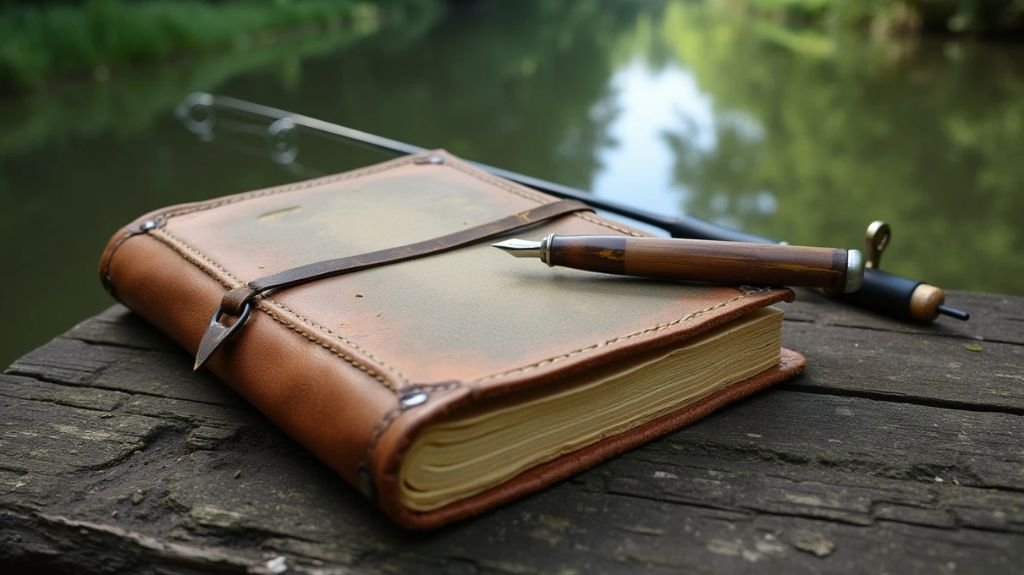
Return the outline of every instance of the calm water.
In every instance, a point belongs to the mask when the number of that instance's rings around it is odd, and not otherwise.
[[[796,32],[679,2],[603,4],[594,1],[555,6],[527,3],[484,4],[451,13],[440,21],[396,28],[359,41],[328,39],[220,57],[118,77],[102,85],[61,87],[29,100],[0,102],[0,239],[5,247],[0,303],[6,325],[0,340],[0,366],[112,303],[96,281],[96,259],[111,232],[138,214],[168,204],[207,198],[352,168],[389,157],[303,134],[297,164],[286,168],[272,162],[258,129],[222,126],[213,142],[200,142],[173,117],[174,106],[192,90],[205,90],[285,108],[586,189],[628,203],[671,214],[689,213],[795,243],[860,247],[865,224],[880,217],[892,223],[895,238],[882,267],[948,288],[1024,294],[1024,234],[1017,220],[1024,215],[1024,53],[1018,47],[945,43],[910,45]]]

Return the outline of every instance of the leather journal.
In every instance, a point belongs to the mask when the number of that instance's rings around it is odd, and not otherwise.
[[[644,280],[532,265],[487,245],[511,234],[539,238],[549,234],[646,234],[597,214],[578,202],[560,200],[482,172],[440,150],[328,177],[158,210],[138,218],[113,236],[100,261],[100,277],[113,296],[195,356],[200,367],[215,374],[404,526],[427,529],[465,518],[537,490],[698,419],[727,404],[801,371],[804,357],[780,347],[781,313],[772,304],[793,298],[788,288],[728,287]]]

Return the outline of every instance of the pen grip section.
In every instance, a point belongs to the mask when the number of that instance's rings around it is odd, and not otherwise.
[[[615,274],[724,284],[779,285],[819,287],[842,291],[846,282],[847,266],[847,250],[826,248],[702,240],[688,240],[615,236],[554,236],[551,241],[548,260],[549,264]]]

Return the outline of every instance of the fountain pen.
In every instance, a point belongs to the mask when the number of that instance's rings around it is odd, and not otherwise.
[[[596,235],[578,236],[563,236],[551,234],[540,241],[512,239],[491,245],[518,257],[538,258],[549,265],[621,275],[702,282],[731,285],[777,285],[825,288],[838,293],[852,293],[860,287],[864,273],[864,260],[860,251],[828,248],[720,241]]]

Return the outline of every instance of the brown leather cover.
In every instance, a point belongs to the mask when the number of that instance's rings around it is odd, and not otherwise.
[[[779,366],[712,395],[688,407],[529,470],[502,485],[433,511],[415,512],[401,506],[398,479],[403,456],[419,430],[439,419],[472,407],[513,400],[577,380],[589,370],[630,359],[636,352],[671,347],[750,310],[794,297],[789,289],[743,289],[638,280],[543,266],[539,261],[512,258],[483,243],[424,258],[324,279],[263,294],[245,328],[211,356],[205,366],[369,497],[396,521],[413,528],[433,528],[517,498],[702,417],[719,407],[800,372],[805,359],[785,349]],[[554,198],[479,171],[442,151],[428,153],[444,161],[423,161],[427,154],[410,156],[344,174],[154,211],[126,226],[112,238],[100,261],[101,276],[114,296],[193,354],[224,294],[254,279],[308,263],[416,243],[529,209]],[[593,214],[579,211],[516,235],[539,238],[549,234],[646,234]],[[412,389],[427,393],[427,401],[404,409],[400,399]]]

